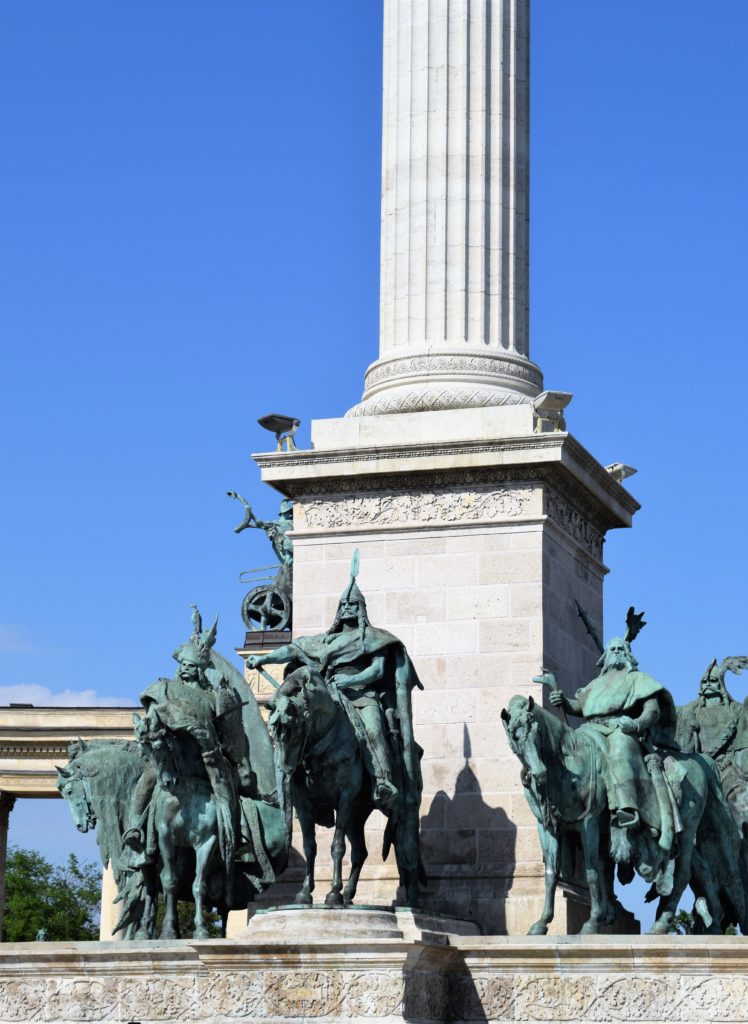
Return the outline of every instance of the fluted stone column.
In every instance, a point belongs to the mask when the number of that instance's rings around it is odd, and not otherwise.
[[[383,166],[381,233],[380,359],[368,368],[363,401],[347,415],[366,415],[527,403],[542,387],[541,371],[529,359],[528,333],[529,49],[529,0],[384,0]]]

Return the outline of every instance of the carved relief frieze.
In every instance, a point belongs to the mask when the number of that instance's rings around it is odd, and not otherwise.
[[[570,501],[563,498],[552,488],[548,488],[546,494],[546,514],[590,555],[597,560],[601,560],[604,537],[604,530],[599,526],[591,510],[582,510]]]
[[[341,953],[341,968],[333,964],[317,969],[294,966],[285,971],[264,969],[262,965],[238,970],[195,970],[195,964],[187,964],[180,974],[161,974],[151,961],[139,964],[130,975],[122,972],[122,965],[110,973],[102,973],[100,964],[93,976],[55,977],[51,963],[45,966],[46,977],[12,978],[0,981],[0,1021],[18,1024],[29,1022],[92,1024],[96,1021],[180,1021],[231,1024],[255,1019],[278,1024],[291,1020],[355,1020],[410,1019],[457,1024],[576,1021],[690,1024],[699,1021],[748,1024],[748,976],[736,973],[685,973],[672,968],[663,972],[654,965],[616,974],[597,971],[592,956],[589,968],[560,972],[549,965],[518,972],[482,969],[413,970],[369,968],[359,963],[344,970],[345,955]]]
[[[48,983],[40,978],[31,980],[13,980],[0,982],[0,1021],[6,1022],[19,1022],[34,1021],[42,1019],[44,1009],[48,1002]]]
[[[521,518],[528,510],[532,495],[532,488],[500,486],[482,489],[447,488],[369,494],[358,492],[355,496],[311,499],[297,506],[300,525],[312,529],[332,529],[353,526],[375,526],[481,522]]]

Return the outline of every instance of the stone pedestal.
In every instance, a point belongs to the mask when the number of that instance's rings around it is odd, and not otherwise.
[[[638,503],[567,433],[536,433],[532,406],[519,407],[345,419],[313,423],[313,451],[256,456],[264,480],[295,499],[294,550],[294,604],[296,633],[320,633],[330,626],[357,547],[361,556],[360,582],[372,622],[393,632],[406,643],[426,690],[413,694],[416,736],[424,749],[423,852],[429,883],[425,906],[432,911],[477,921],[487,933],[524,933],[540,913],[544,881],[539,840],[519,779],[519,765],[506,744],[499,713],[514,693],[533,694],[541,703],[546,695],[531,681],[543,665],[570,692],[593,677],[598,654],[577,616],[576,599],[602,633],[603,538],[607,529],[628,526]],[[358,899],[366,904],[390,901],[396,896],[395,864],[377,862],[383,818],[374,814],[367,842],[371,857],[364,869]],[[560,933],[580,927],[584,917],[582,892],[570,892],[566,901],[559,896],[555,927]],[[320,872],[330,845],[320,832]]]
[[[22,1024],[41,1021],[51,1024],[112,1022],[230,1024],[257,1020],[277,1024],[315,1020],[353,1024],[408,1021],[460,1024],[534,1022],[641,1021],[647,1024],[748,1021],[748,959],[744,938],[671,936],[634,940],[608,937],[515,940],[422,932],[420,936],[320,938],[310,934],[306,943],[275,936],[237,941],[122,943],[33,943],[0,945],[0,1020]]]

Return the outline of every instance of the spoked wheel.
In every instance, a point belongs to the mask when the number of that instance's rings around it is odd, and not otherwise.
[[[282,630],[288,627],[291,609],[291,604],[287,595],[271,586],[261,586],[254,589],[247,594],[242,604],[241,614],[244,623],[248,630]]]

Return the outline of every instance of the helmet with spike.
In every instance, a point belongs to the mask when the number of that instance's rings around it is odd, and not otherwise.
[[[360,566],[360,559],[359,550],[356,549],[353,556],[349,582],[340,599],[334,622],[330,628],[329,633],[334,633],[339,631],[343,621],[350,621],[355,618],[362,629],[370,625],[367,612],[366,600],[357,583]]]
[[[194,665],[203,670],[210,664],[211,652],[217,637],[218,615],[209,630],[204,631],[202,627],[202,618],[197,606],[193,604],[193,632],[189,640],[174,651],[173,658],[182,665]]]

